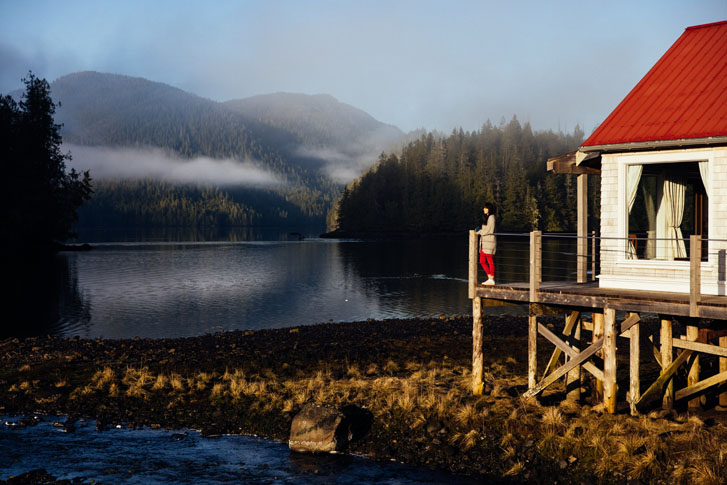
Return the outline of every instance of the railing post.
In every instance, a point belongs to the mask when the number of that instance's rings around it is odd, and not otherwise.
[[[580,174],[577,178],[577,273],[577,283],[583,283],[587,281],[587,255],[588,251],[587,240],[587,217],[588,213],[587,186],[587,174]]]
[[[468,297],[472,300],[475,296],[476,283],[477,275],[478,253],[477,234],[475,230],[469,230],[469,246],[468,250],[469,254],[469,276]]]
[[[530,234],[530,273],[529,278],[530,302],[537,302],[537,293],[539,289],[539,284],[541,280],[541,262],[542,254],[541,250],[542,240],[542,235],[541,231],[532,231]]]
[[[592,251],[591,253],[592,277],[591,279],[595,281],[596,277],[596,230],[592,231]]]
[[[698,306],[701,299],[701,263],[702,243],[701,236],[697,235],[691,235],[690,238],[690,317],[699,317],[699,311]]]

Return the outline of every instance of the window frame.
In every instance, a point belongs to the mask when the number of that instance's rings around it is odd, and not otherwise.
[[[714,153],[706,152],[684,151],[680,150],[666,152],[662,151],[630,153],[621,154],[617,156],[618,176],[618,216],[617,237],[622,239],[620,246],[622,250],[617,258],[617,263],[641,267],[668,269],[682,269],[689,266],[689,261],[679,260],[653,259],[628,259],[629,214],[627,201],[628,167],[635,165],[664,165],[674,163],[693,163],[708,162],[708,176],[712,181],[714,177]],[[707,209],[708,232],[713,220],[713,197],[708,197]],[[657,214],[657,220],[664,215]],[[709,254],[707,260],[702,260],[709,263]]]

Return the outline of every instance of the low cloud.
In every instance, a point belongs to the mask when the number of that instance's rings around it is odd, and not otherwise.
[[[324,161],[324,171],[327,176],[336,183],[345,184],[356,178],[377,162],[382,152],[391,153],[396,153],[400,152],[405,140],[405,136],[395,128],[386,126],[373,131],[355,141],[347,140],[345,146],[333,147],[319,147],[301,146],[296,150],[295,154],[302,157],[318,159]]]
[[[377,156],[373,153],[353,155],[344,152],[333,148],[313,148],[301,146],[295,152],[296,156],[321,160],[324,162],[324,173],[332,180],[337,183],[345,184],[358,177],[364,170],[372,165],[377,160]]]
[[[78,171],[90,170],[93,179],[153,179],[176,183],[197,183],[223,186],[238,185],[262,187],[282,184],[283,180],[278,176],[262,168],[252,160],[241,161],[233,159],[215,159],[207,157],[198,157],[191,159],[185,159],[172,156],[160,149],[144,149],[99,147],[64,144],[63,148],[65,152],[70,151],[73,159],[66,163],[69,168],[74,168]]]

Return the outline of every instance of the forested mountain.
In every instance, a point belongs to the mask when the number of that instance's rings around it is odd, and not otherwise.
[[[251,121],[261,123],[274,129],[272,133],[282,131],[287,134],[288,144],[276,143],[291,158],[316,159],[326,162],[324,170],[337,181],[346,183],[370,166],[383,149],[388,149],[405,135],[397,128],[381,123],[363,111],[338,101],[330,95],[316,95],[312,96],[290,93],[276,93],[225,102],[225,105],[242,114]]]
[[[375,167],[348,186],[344,191],[332,218],[338,229],[348,232],[445,232],[465,230],[479,225],[484,202],[493,202],[496,207],[498,231],[527,231],[537,228],[547,231],[576,231],[576,189],[575,176],[546,173],[547,158],[574,150],[582,141],[584,133],[577,127],[572,134],[545,132],[533,132],[529,124],[522,125],[514,116],[509,123],[502,122],[498,127],[487,121],[479,131],[471,132],[456,130],[447,137],[438,138],[429,133],[405,147],[400,155],[383,155]],[[597,217],[599,190],[588,190],[592,198],[589,203],[593,218]],[[597,177],[589,177],[589,184],[598,185]]]
[[[171,158],[182,162],[198,157],[252,164],[272,175],[279,183],[274,186],[263,187],[241,184],[216,187],[185,187],[177,191],[178,183],[158,179],[153,182],[141,180],[109,181],[94,179],[95,197],[81,212],[81,225],[106,221],[143,220],[141,216],[128,218],[132,206],[135,214],[150,214],[148,204],[159,206],[153,224],[164,224],[165,218],[156,216],[165,212],[167,196],[173,193],[187,201],[185,207],[193,206],[198,195],[214,189],[242,209],[248,224],[279,224],[289,222],[293,213],[310,222],[320,222],[343,185],[375,162],[377,154],[402,133],[397,129],[379,122],[359,110],[339,102],[329,96],[275,95],[218,103],[161,83],[125,76],[92,72],[81,72],[65,76],[51,83],[51,96],[60,103],[55,120],[63,125],[62,133],[65,144],[85,146],[163,150]],[[169,224],[200,224],[199,212],[184,223],[178,214],[168,219]],[[238,224],[240,212],[233,211],[213,220]],[[123,211],[111,201],[125,201]],[[230,208],[229,203],[217,206]],[[382,132],[385,136],[375,139]]]

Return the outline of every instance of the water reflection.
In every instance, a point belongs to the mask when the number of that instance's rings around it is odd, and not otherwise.
[[[111,228],[79,229],[77,238],[73,242],[95,243],[104,242],[191,242],[231,242],[254,241],[278,241],[297,240],[301,237],[315,237],[322,232],[322,228],[315,226],[303,226],[284,229],[276,227],[153,227],[127,228],[119,229]]]
[[[95,243],[93,251],[63,253],[59,257],[75,274],[73,282],[59,282],[61,306],[50,330],[64,334],[106,338],[191,336],[218,331],[286,327],[324,322],[467,313],[470,305],[466,292],[466,261],[462,261],[466,248],[458,241],[380,241],[374,242],[309,239],[299,241],[295,240],[253,240],[241,242],[129,242]]]
[[[467,238],[372,241],[300,239],[289,231],[269,231],[225,233],[225,240],[206,239],[216,234],[185,234],[189,240],[167,240],[171,234],[118,235],[118,240],[93,242],[93,251],[60,253],[42,274],[28,270],[12,281],[18,282],[10,299],[24,324],[13,328],[15,334],[27,335],[43,333],[111,338],[192,336],[239,329],[281,328],[325,322],[463,314],[471,313],[471,303],[467,296]],[[527,281],[529,252],[526,238],[501,238],[495,260],[497,282]],[[560,277],[575,271],[575,240],[544,239],[545,255],[543,265],[545,278]],[[487,311],[510,312],[512,308],[496,307]],[[239,236],[244,241],[230,241]]]
[[[89,300],[84,294],[78,282],[78,272],[75,263],[60,254],[39,260],[6,261],[3,274],[7,283],[2,293],[4,302],[4,322],[0,328],[0,337],[31,336],[62,332],[70,325],[80,329],[87,329],[91,320],[91,309]]]

